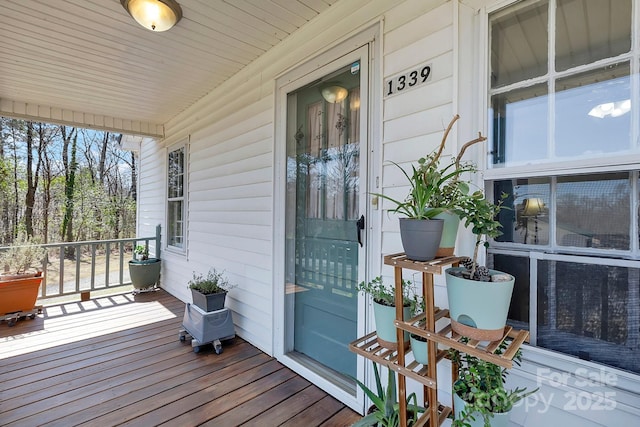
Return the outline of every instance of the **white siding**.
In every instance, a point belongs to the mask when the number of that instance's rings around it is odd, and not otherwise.
[[[461,113],[462,119],[449,137],[444,156],[452,156],[461,144],[476,136],[480,129],[486,134],[482,104],[484,86],[482,73],[476,71],[484,66],[477,49],[482,47],[479,1],[468,2],[409,0],[402,2],[349,0],[338,3],[222,85],[166,125],[165,145],[143,145],[140,201],[142,226],[140,231],[145,234],[158,222],[164,223],[164,147],[190,135],[189,172],[188,257],[164,252],[162,286],[183,300],[190,301],[186,285],[193,271],[205,272],[209,267],[223,268],[238,287],[229,294],[229,305],[233,310],[237,333],[267,353],[273,354],[274,313],[273,252],[274,163],[275,105],[275,80],[287,71],[377,21],[384,20],[382,74],[384,79],[428,61],[432,61],[433,77],[429,83],[414,90],[384,99],[381,110],[381,141],[372,141],[383,160],[372,171],[381,178],[379,192],[403,198],[406,188],[403,176],[386,161],[391,160],[406,165],[438,147],[444,129],[455,113]],[[631,376],[624,388],[607,388],[625,398],[615,410],[593,416],[567,410],[558,397],[547,412],[517,408],[512,418],[514,425],[532,426],[537,425],[615,425],[637,419],[640,413],[637,390],[637,376]],[[383,254],[401,250],[397,221],[386,213],[387,204],[383,204],[378,220]],[[538,365],[530,362],[513,372],[511,381],[536,387]],[[443,366],[439,374],[443,401],[447,404],[450,390],[448,367]],[[457,246],[459,253],[467,253],[474,244],[468,233],[461,232]],[[436,279],[436,303],[446,307],[446,292],[440,277]],[[543,395],[561,396],[562,389],[543,385]],[[469,152],[470,157],[481,163],[484,149]],[[383,266],[382,271],[371,271],[372,276],[381,273],[391,278],[392,270]],[[572,359],[564,370],[576,369],[581,364]],[[381,81],[373,83],[374,90],[383,90]],[[473,9],[464,4],[474,4],[479,8]]]
[[[165,151],[161,144],[155,140],[150,138],[145,138],[141,145],[141,149],[138,154],[139,165],[138,174],[138,189],[137,236],[154,236],[157,224],[159,224],[164,227],[166,186],[165,167]],[[166,237],[165,229],[161,229],[162,239]],[[161,279],[162,284],[164,281],[164,273]],[[152,248],[151,253],[154,253],[155,248]],[[161,247],[163,247],[165,242],[163,241]],[[161,257],[165,256],[161,252]]]
[[[440,144],[442,132],[455,113],[454,108],[454,15],[452,2],[446,2],[429,13],[419,16],[385,33],[384,56],[384,80],[428,61],[432,63],[432,80],[416,89],[388,97],[384,100],[382,189],[383,193],[395,198],[403,199],[408,189],[406,179],[396,166],[387,161],[393,161],[407,167],[412,162],[434,150]],[[394,216],[382,213],[382,253],[402,252],[399,234],[398,222]],[[451,153],[455,143],[453,133],[450,137],[445,153]],[[389,209],[390,204],[384,200],[382,206],[383,210]],[[392,275],[391,268],[386,268],[385,274]]]

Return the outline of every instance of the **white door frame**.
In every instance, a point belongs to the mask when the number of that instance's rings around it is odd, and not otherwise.
[[[282,75],[276,80],[275,97],[274,175],[273,258],[273,343],[274,355],[280,362],[355,410],[360,411],[364,409],[364,394],[359,388],[352,394],[325,378],[320,374],[287,355],[288,340],[285,320],[293,316],[286,316],[285,295],[285,226],[286,175],[287,94],[343,66],[353,63],[355,59],[360,60],[360,72],[368,75],[367,87],[361,87],[361,103],[367,106],[367,112],[361,119],[361,140],[368,143],[361,144],[360,161],[366,165],[361,170],[366,172],[360,179],[360,213],[365,215],[364,251],[359,252],[359,277],[366,281],[372,271],[380,271],[381,223],[380,211],[373,209],[368,192],[375,191],[381,165],[381,126],[380,121],[382,80],[381,63],[380,22]],[[358,318],[357,335],[362,336],[368,328],[371,316],[368,312],[363,295],[358,296]],[[357,357],[357,378],[365,382],[365,358]]]

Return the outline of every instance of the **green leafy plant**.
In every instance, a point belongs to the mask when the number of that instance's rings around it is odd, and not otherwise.
[[[382,385],[379,371],[375,362],[373,365],[377,393],[373,391],[361,382],[354,378],[358,385],[363,391],[373,404],[372,408],[367,415],[352,425],[352,427],[365,427],[369,426],[388,427],[395,427],[400,425],[399,405],[397,399],[395,373],[389,368],[386,389]],[[415,393],[412,393],[406,397],[407,409],[407,422],[408,426],[412,426],[417,421],[419,414],[424,412],[425,408],[417,405],[417,397]]]
[[[137,245],[134,250],[134,253],[139,256],[140,261],[141,260],[147,260],[148,258],[149,250],[148,252],[148,247],[144,245]]]
[[[235,287],[237,285],[232,285],[224,275],[224,271],[219,272],[215,268],[211,268],[206,275],[200,274],[193,272],[193,278],[188,283],[188,288],[196,290],[203,294],[210,294],[226,292]]]
[[[40,270],[46,254],[46,249],[38,245],[40,243],[35,239],[30,238],[24,233],[20,233],[8,249],[0,253],[0,267],[5,273],[19,274],[23,274],[29,269],[33,268]]]
[[[494,203],[486,198],[485,193],[479,190],[469,195],[460,199],[459,211],[459,215],[464,221],[465,227],[471,227],[471,231],[476,237],[473,257],[461,264],[467,268],[467,272],[462,273],[464,277],[472,280],[485,281],[489,281],[490,277],[488,269],[484,266],[478,266],[478,252],[480,246],[489,247],[489,238],[494,239],[502,235],[500,222],[496,220],[498,214],[503,208],[503,201],[508,195],[503,193],[498,203]]]
[[[538,388],[528,392],[526,388],[516,388],[512,390],[505,389],[505,384],[509,370],[492,363],[454,349],[449,349],[449,358],[457,367],[458,379],[453,385],[453,392],[465,401],[466,405],[453,423],[453,427],[470,427],[469,421],[475,420],[475,416],[479,415],[483,417],[485,427],[490,427],[491,419],[495,413],[505,413],[510,411],[517,402],[538,391]],[[513,360],[519,367],[521,360],[521,352],[519,349]],[[507,343],[503,342],[494,354],[500,354],[505,350]]]
[[[357,285],[357,290],[371,296],[375,302],[387,306],[395,307],[395,297],[394,288],[384,285],[381,275],[367,282],[364,281]],[[413,307],[416,302],[414,289],[411,282],[404,280],[402,281],[403,301],[403,306],[409,306]]]
[[[373,194],[396,204],[394,208],[389,211],[414,219],[430,219],[445,211],[459,212],[459,200],[467,195],[469,191],[468,182],[459,180],[464,173],[477,171],[473,163],[462,163],[453,158],[448,165],[441,166],[440,159],[448,136],[455,122],[460,118],[456,114],[446,129],[438,150],[417,160],[417,165],[411,165],[411,174],[404,170],[398,163],[391,161],[391,163],[400,169],[410,186],[410,192],[404,200],[398,200],[386,195],[378,193]],[[458,158],[460,158],[467,147],[485,139],[481,137],[466,143]]]

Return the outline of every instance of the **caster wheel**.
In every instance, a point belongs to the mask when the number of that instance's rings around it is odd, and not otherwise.
[[[185,342],[186,340],[186,339],[185,335],[179,335],[179,339],[181,342]]]
[[[222,347],[220,346],[216,346],[215,349],[216,354],[220,355],[223,351]]]
[[[11,327],[15,326],[16,322],[16,319],[10,319],[8,322],[8,326]]]
[[[195,353],[199,353],[200,351],[200,346],[196,346],[194,347],[193,348],[193,352]]]
[[[31,318],[29,319],[33,319],[32,320],[36,318],[36,315],[35,314],[31,314],[29,317]]]

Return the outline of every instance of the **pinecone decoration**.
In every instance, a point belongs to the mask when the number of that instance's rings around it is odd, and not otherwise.
[[[461,261],[460,259],[460,265],[464,267],[469,271],[472,269],[473,265],[473,263],[472,259],[468,257],[464,257]]]
[[[478,281],[487,282],[491,281],[491,276],[489,271],[487,267],[482,266],[478,266],[476,269],[473,279]]]

